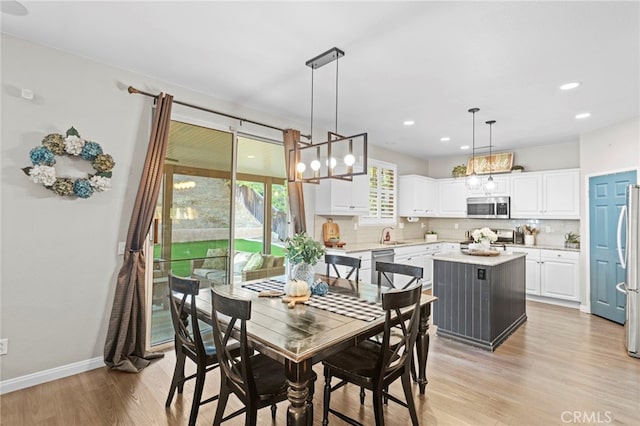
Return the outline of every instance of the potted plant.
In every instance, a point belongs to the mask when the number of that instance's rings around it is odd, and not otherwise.
[[[428,242],[436,242],[437,240],[437,233],[434,231],[426,231],[425,234],[425,241]]]
[[[518,173],[524,171],[524,166],[518,165],[513,165],[511,169],[511,172],[514,173]]]
[[[314,270],[313,266],[319,261],[326,251],[323,245],[312,238],[304,232],[302,232],[286,239],[285,250],[285,254],[291,267],[291,278],[304,281],[309,285],[313,284]]]
[[[565,248],[569,248],[578,249],[580,246],[580,238],[578,234],[572,232],[568,232],[570,233],[565,234]]]
[[[465,176],[467,172],[467,168],[466,165],[462,164],[454,167],[452,171],[452,176],[456,178]]]

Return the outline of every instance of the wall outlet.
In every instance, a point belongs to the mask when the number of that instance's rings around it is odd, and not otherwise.
[[[422,229],[426,228],[426,224],[423,222],[421,222],[421,227]]]
[[[459,224],[457,223],[454,224],[454,228],[455,230],[459,229]]]
[[[545,226],[545,231],[546,233],[550,233],[551,231],[551,227],[549,226]]]
[[[403,229],[404,227],[404,222],[400,222],[398,225],[399,229]]]
[[[8,354],[8,338],[3,338],[5,339],[0,339],[0,355],[4,355]]]
[[[123,255],[125,251],[126,245],[126,243],[124,242],[119,242],[118,245],[117,254],[119,255]]]
[[[358,223],[354,223],[353,226],[354,231],[357,231],[358,229]]]

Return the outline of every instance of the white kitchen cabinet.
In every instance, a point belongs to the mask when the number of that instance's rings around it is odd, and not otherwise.
[[[394,262],[400,264],[409,265],[423,268],[423,277],[424,275],[425,262],[427,258],[427,253],[425,249],[427,245],[408,246],[396,248],[396,254]],[[408,276],[402,275],[394,274],[394,286],[397,288],[403,288],[412,278]],[[423,280],[423,287],[424,285],[424,278]]]
[[[579,278],[578,267],[578,261],[579,253],[575,252],[552,250],[540,250],[541,273],[540,282],[541,283],[540,294],[543,296],[575,301],[579,301],[578,288],[578,282]]]
[[[368,175],[353,176],[353,181],[345,181],[337,179],[323,179],[316,189],[316,214],[321,215],[333,215],[356,216],[369,214],[369,182]]]
[[[517,218],[579,219],[579,169],[574,169],[531,173],[523,173],[511,176],[511,218]]]
[[[537,249],[518,248],[515,250],[528,253],[525,261],[526,273],[526,290],[527,294],[571,301],[579,301],[578,288],[578,263],[579,253],[570,251]]]
[[[439,179],[437,183],[438,201],[438,216],[445,217],[467,217],[466,206],[467,191],[465,179]]]
[[[430,217],[436,215],[437,205],[437,181],[434,179],[417,175],[405,175],[399,177],[398,198],[398,216],[407,217]]]
[[[493,180],[495,184],[495,188],[491,194],[486,194],[484,190],[484,184],[488,179],[488,175],[484,175],[480,176],[482,181],[482,185],[478,188],[474,189],[468,189],[467,193],[467,197],[504,196],[511,196],[511,176],[501,176],[493,175]]]

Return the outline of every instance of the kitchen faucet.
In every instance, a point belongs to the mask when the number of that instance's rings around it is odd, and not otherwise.
[[[384,234],[386,230],[392,230],[395,228],[391,227],[386,227],[382,230],[379,243],[382,244],[383,244],[384,238]]]

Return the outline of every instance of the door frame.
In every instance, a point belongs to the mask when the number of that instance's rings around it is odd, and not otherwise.
[[[580,311],[591,314],[591,273],[590,244],[590,199],[589,186],[590,178],[597,177],[626,172],[636,172],[636,183],[640,183],[640,167],[627,167],[629,168],[616,169],[587,174],[584,175],[584,192],[585,194],[583,207],[585,212],[585,220],[580,223],[581,234],[581,249],[581,258],[580,269],[584,275],[584,304],[581,300]]]

